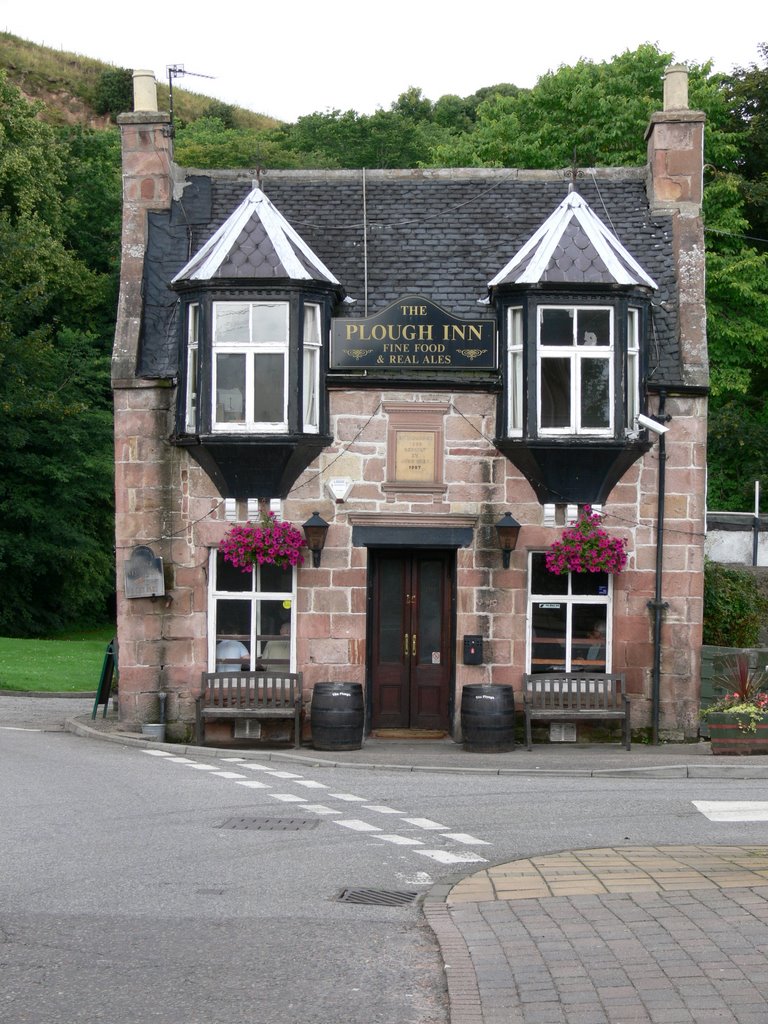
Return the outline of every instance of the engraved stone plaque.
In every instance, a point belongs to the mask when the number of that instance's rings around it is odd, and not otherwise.
[[[405,431],[401,430],[397,432],[396,443],[395,474],[398,481],[419,482],[435,482],[435,453],[436,435],[434,431]]]
[[[125,562],[125,597],[130,598],[137,598],[163,596],[165,592],[164,583],[163,562],[162,558],[156,556],[151,548],[147,546],[141,545],[134,548],[130,556]]]

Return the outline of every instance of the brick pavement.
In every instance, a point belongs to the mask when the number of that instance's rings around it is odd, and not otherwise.
[[[477,872],[452,887],[437,887],[425,903],[425,912],[443,950],[451,1004],[451,1024],[766,1024],[768,1020],[768,847],[673,846],[586,850],[523,860]]]

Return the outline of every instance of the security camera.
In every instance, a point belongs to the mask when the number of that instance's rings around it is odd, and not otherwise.
[[[654,419],[640,413],[637,417],[637,421],[640,426],[649,430],[658,435],[664,435],[670,428]]]

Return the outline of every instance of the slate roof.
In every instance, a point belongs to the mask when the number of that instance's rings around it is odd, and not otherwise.
[[[579,194],[572,190],[557,208],[516,254],[503,270],[489,282],[489,288],[505,284],[525,285],[546,283],[569,284],[586,284],[657,287],[655,283]]]
[[[368,316],[384,308],[403,295],[423,295],[461,319],[485,315],[478,303],[488,300],[488,283],[509,263],[566,197],[568,185],[559,172],[527,172],[504,169],[454,170],[271,172],[262,185],[272,204],[356,304],[339,309],[337,315]],[[145,298],[139,376],[172,377],[178,373],[176,313],[177,296],[168,285],[253,191],[253,181],[243,172],[188,172],[169,212],[151,214],[144,286]],[[629,169],[579,181],[579,195],[597,212],[619,242],[658,287],[653,297],[653,343],[648,370],[655,382],[682,383],[677,331],[677,296],[672,247],[671,216],[650,213],[642,169]]]

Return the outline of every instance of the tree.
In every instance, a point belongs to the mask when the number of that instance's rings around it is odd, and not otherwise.
[[[89,268],[68,243],[68,231],[75,229],[65,168],[71,152],[56,131],[35,118],[36,110],[0,75],[0,144],[0,190],[0,437],[0,591],[0,631],[20,635],[39,635],[88,618],[105,621],[107,601],[114,592],[112,507],[112,453],[107,334],[98,335],[108,324],[109,276]]]

